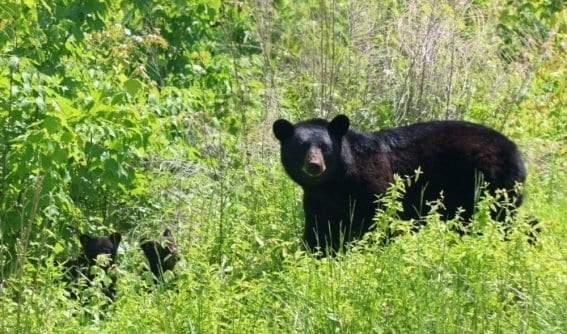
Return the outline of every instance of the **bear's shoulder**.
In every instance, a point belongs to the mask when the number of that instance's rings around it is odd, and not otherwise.
[[[366,132],[355,130],[349,130],[344,139],[351,150],[356,154],[384,153],[388,153],[397,149],[407,147],[410,143],[410,138],[402,128],[389,128],[376,131]]]

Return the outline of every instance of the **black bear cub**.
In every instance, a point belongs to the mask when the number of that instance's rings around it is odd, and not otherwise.
[[[517,146],[501,133],[484,126],[463,121],[432,121],[373,132],[361,132],[349,129],[350,121],[345,115],[339,115],[329,122],[322,119],[313,119],[293,124],[286,120],[280,119],[273,123],[273,131],[281,146],[281,161],[286,172],[304,191],[303,201],[305,220],[303,239],[307,248],[314,249],[319,246],[324,254],[338,250],[343,242],[359,237],[372,228],[373,220],[377,207],[376,198],[386,192],[395,174],[402,176],[413,176],[418,168],[422,171],[416,182],[407,188],[402,200],[403,210],[399,214],[401,219],[418,219],[429,212],[426,202],[439,199],[443,193],[444,217],[453,218],[460,207],[463,211],[460,216],[464,221],[471,220],[475,203],[475,194],[479,184],[487,183],[486,191],[493,193],[498,189],[504,189],[511,200],[512,211],[522,203],[522,194],[516,190],[518,184],[523,184],[526,178],[526,167]],[[504,220],[504,213],[495,211],[493,215],[496,220]]]
[[[173,271],[174,267],[178,260],[177,255],[177,247],[170,229],[165,229],[157,241],[145,239],[141,239],[141,247],[148,262],[151,271],[154,277],[154,283],[163,282],[163,273],[167,271]]]
[[[68,280],[74,285],[80,278],[84,278],[89,284],[93,281],[94,277],[91,271],[91,267],[96,265],[105,271],[111,278],[111,283],[103,287],[103,292],[112,302],[116,296],[116,291],[115,287],[116,281],[116,275],[111,272],[111,267],[115,264],[118,247],[121,240],[121,233],[112,233],[98,237],[93,237],[86,235],[82,235],[79,237],[82,248],[82,253],[78,259],[66,263],[67,273]],[[76,296],[73,292],[72,296]]]

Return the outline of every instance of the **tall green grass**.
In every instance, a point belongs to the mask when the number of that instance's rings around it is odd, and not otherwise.
[[[252,333],[295,332],[304,333],[461,332],[522,332],[563,333],[567,328],[567,254],[565,250],[567,206],[565,197],[554,197],[552,202],[541,201],[548,191],[529,188],[528,207],[523,208],[509,241],[502,241],[500,225],[479,215],[482,236],[459,236],[434,214],[428,216],[428,224],[420,233],[401,235],[386,246],[372,241],[374,236],[370,235],[335,258],[317,259],[301,250],[299,238],[302,229],[301,194],[278,166],[235,175],[231,179],[217,180],[194,175],[170,174],[159,181],[172,192],[179,192],[178,200],[163,204],[163,213],[153,221],[144,223],[154,226],[156,233],[166,225],[172,228],[179,244],[182,260],[177,268],[174,285],[150,288],[140,274],[144,260],[134,231],[126,237],[119,256],[118,299],[109,309],[92,303],[85,306],[67,297],[58,268],[49,259],[40,266],[26,265],[20,281],[10,279],[2,286],[2,332],[97,333],[135,332],[178,333],[200,333],[219,332]],[[524,230],[527,213],[536,215],[542,220],[543,230],[535,247],[527,243]],[[200,196],[179,190],[199,186]],[[217,212],[221,202],[224,213]],[[557,195],[566,195],[563,188]],[[491,203],[481,203],[486,209]]]

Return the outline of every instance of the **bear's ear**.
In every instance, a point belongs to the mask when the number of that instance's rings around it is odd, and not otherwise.
[[[139,240],[139,244],[141,248],[144,248],[144,245],[148,243],[149,241],[149,239],[145,237],[143,237]]]
[[[162,234],[163,237],[172,237],[172,233],[170,229],[168,228],[166,228]]]
[[[289,138],[293,135],[294,128],[293,124],[288,121],[283,119],[278,119],[280,120],[275,121],[273,125],[273,132],[275,136],[280,142],[284,141]]]
[[[350,122],[347,116],[343,115],[339,115],[334,118],[333,118],[328,127],[330,133],[339,138],[340,138],[345,135],[349,128],[350,124]]]
[[[81,234],[79,237],[80,242],[84,250],[85,249],[86,249],[88,241],[92,238],[85,234]]]
[[[153,242],[146,238],[142,238],[140,241],[140,245],[141,249],[145,252],[150,252],[153,247]]]
[[[118,246],[121,240],[121,234],[117,232],[110,234],[110,237],[113,241],[115,248],[118,248]]]

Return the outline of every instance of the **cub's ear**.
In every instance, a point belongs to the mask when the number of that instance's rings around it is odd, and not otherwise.
[[[341,114],[332,119],[328,126],[329,132],[335,136],[340,138],[345,135],[349,128],[350,124],[350,122],[347,116]]]
[[[166,228],[164,232],[162,234],[162,238],[161,243],[162,247],[167,248],[171,254],[178,252],[177,251],[177,247],[173,238],[173,234],[169,228]]]
[[[145,246],[148,242],[149,244],[149,239],[145,237],[144,237],[139,240],[139,244],[141,248],[144,248],[144,244]]]
[[[275,136],[280,142],[284,141],[289,138],[293,135],[294,128],[293,124],[288,121],[283,119],[278,119],[280,120],[275,121],[273,125],[273,132]]]
[[[173,236],[171,230],[168,228],[167,228],[163,231],[162,236],[165,237],[171,237]]]
[[[140,245],[141,249],[145,252],[151,252],[151,251],[154,247],[154,243],[148,239],[146,238],[144,238],[140,240]]]
[[[121,240],[121,234],[119,232],[115,232],[110,235],[110,237],[113,241],[114,246],[117,248]]]
[[[85,249],[86,249],[87,244],[90,239],[92,239],[92,238],[85,234],[81,234],[79,237],[80,242],[84,250]]]

